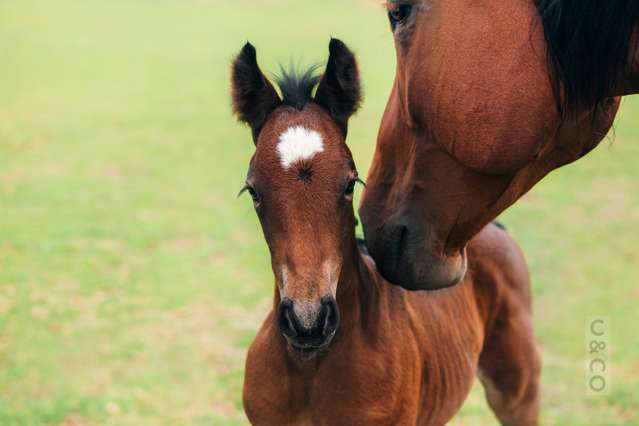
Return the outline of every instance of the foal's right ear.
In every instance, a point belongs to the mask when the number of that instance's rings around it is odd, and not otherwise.
[[[256,50],[250,43],[246,43],[232,65],[232,91],[233,110],[240,121],[248,124],[252,130],[254,142],[257,143],[258,136],[270,113],[280,105],[281,101],[273,86],[261,71],[257,63]]]
[[[319,84],[315,97],[315,102],[327,110],[338,124],[346,137],[349,118],[359,109],[362,97],[358,66],[354,55],[342,41],[331,38],[329,46],[329,57],[325,72]]]

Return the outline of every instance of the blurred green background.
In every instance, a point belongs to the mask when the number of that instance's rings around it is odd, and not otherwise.
[[[394,52],[380,0],[0,0],[0,425],[246,425],[240,400],[245,352],[272,301],[273,281],[268,254],[249,199],[236,199],[253,148],[249,131],[236,123],[229,110],[229,61],[248,38],[256,45],[263,69],[273,71],[293,58],[307,64],[326,60],[329,35],[344,39],[358,54],[367,95],[363,109],[352,122],[349,141],[363,176],[371,159],[377,129],[394,74]],[[533,274],[538,339],[543,352],[543,425],[634,425],[639,423],[639,253],[639,98],[625,100],[614,134],[584,161],[553,174],[502,218],[527,254]],[[607,396],[588,397],[585,385],[585,319],[598,314],[611,317],[611,390]],[[453,425],[491,425],[496,423],[477,386]]]

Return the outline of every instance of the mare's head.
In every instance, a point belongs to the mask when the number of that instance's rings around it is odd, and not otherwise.
[[[471,238],[549,172],[584,155],[602,139],[612,122],[609,116],[596,112],[615,112],[608,98],[620,93],[634,25],[639,21],[639,1],[629,0],[388,0],[388,12],[396,50],[396,78],[379,134],[377,147],[360,211],[368,246],[383,275],[392,282],[414,289],[436,289],[454,285],[463,278],[466,268],[465,245]]]
[[[256,149],[250,162],[244,191],[251,195],[270,253],[278,294],[277,320],[279,328],[288,342],[297,350],[313,353],[329,345],[339,326],[338,289],[344,269],[351,266],[356,222],[352,205],[354,189],[358,176],[351,154],[345,143],[348,120],[359,106],[361,94],[358,71],[354,56],[341,41],[333,39],[330,43],[330,55],[325,72],[321,79],[313,75],[314,68],[303,74],[285,73],[279,80],[282,99],[258,67],[255,49],[249,43],[244,47],[232,66],[232,92],[234,109],[240,120],[248,124],[252,131]],[[320,81],[314,98],[311,92]]]

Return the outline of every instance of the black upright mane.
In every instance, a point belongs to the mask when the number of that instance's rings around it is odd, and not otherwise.
[[[634,32],[639,24],[639,0],[535,0],[543,23],[557,107],[563,118],[585,106],[593,113],[599,111],[603,103],[618,87],[630,64],[630,54],[636,46],[632,46]]]
[[[280,75],[276,76],[276,81],[282,94],[282,103],[298,109],[302,109],[307,104],[313,100],[312,91],[319,82],[321,76],[317,72],[319,65],[310,66],[306,70],[290,65],[288,69],[280,66]]]

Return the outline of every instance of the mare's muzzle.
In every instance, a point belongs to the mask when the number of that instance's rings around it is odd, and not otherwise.
[[[277,320],[280,331],[296,350],[307,352],[312,352],[325,348],[329,345],[339,326],[340,318],[338,307],[335,300],[332,296],[324,296],[317,306],[309,303],[297,304],[289,298],[284,298],[281,302],[278,309]]]
[[[374,231],[369,228],[364,227],[368,247],[383,277],[393,284],[398,285],[408,290],[437,290],[454,286],[462,281],[466,273],[467,267],[465,250],[461,250],[458,254],[451,256],[441,254],[430,248],[426,241],[419,238],[426,233],[420,229],[418,225],[411,225],[398,224],[384,226]]]

